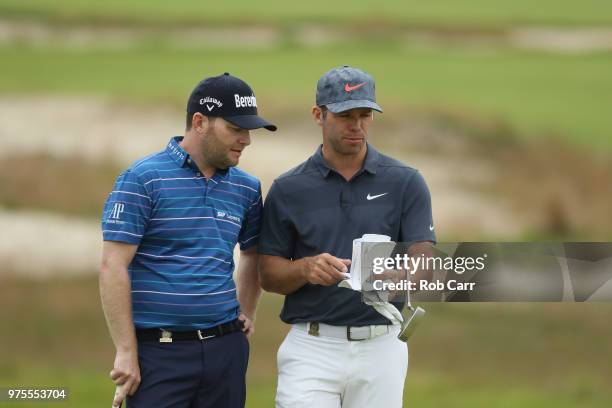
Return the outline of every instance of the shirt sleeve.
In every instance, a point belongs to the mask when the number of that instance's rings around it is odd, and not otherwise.
[[[257,193],[258,191],[257,197],[250,205],[246,212],[238,239],[241,250],[245,250],[257,244],[258,244],[261,230],[262,214],[263,209],[261,189],[261,185],[258,183]]]
[[[404,199],[402,209],[402,214],[400,224],[400,241],[405,242],[430,241],[434,243],[436,242],[432,213],[430,192],[424,179],[420,173],[416,172],[411,179],[404,193]]]
[[[112,192],[109,195],[104,206],[102,218],[102,226],[103,240],[108,241],[116,241],[138,245],[143,237],[148,222],[151,214],[152,201],[145,187],[136,174],[129,170],[127,170],[120,175],[117,179]]]
[[[278,183],[275,181],[271,187],[265,200],[262,233],[258,250],[260,254],[279,256],[288,259],[292,259],[294,253],[295,237],[295,229],[289,215],[289,211]]]

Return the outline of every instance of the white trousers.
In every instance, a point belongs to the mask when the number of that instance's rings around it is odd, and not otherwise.
[[[407,344],[397,339],[400,326],[394,326],[390,333],[367,340],[358,341],[311,335],[293,326],[278,351],[277,360],[279,374],[276,399],[276,408],[362,408],[373,407],[396,408],[402,407],[403,389],[408,366],[408,351]]]

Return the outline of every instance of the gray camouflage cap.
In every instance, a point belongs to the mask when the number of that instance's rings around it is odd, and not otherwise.
[[[333,113],[337,113],[356,108],[370,108],[382,113],[382,108],[376,103],[375,90],[375,82],[371,75],[359,69],[345,65],[345,66],[332,69],[323,75],[319,80],[317,84],[316,103],[319,106],[324,106]]]

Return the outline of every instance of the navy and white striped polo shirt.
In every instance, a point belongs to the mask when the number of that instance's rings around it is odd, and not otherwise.
[[[183,137],[172,138],[166,149],[136,162],[119,176],[105,204],[102,221],[103,237],[105,241],[119,241],[139,246],[129,267],[134,323],[137,328],[153,328],[162,327],[174,330],[188,330],[212,327],[235,319],[239,313],[235,284],[232,277],[234,268],[233,251],[237,242],[244,251],[258,242],[261,221],[262,203],[260,181],[236,167],[217,171],[209,181],[202,175],[187,153],[179,144]]]

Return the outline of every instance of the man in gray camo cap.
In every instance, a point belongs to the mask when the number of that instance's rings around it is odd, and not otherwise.
[[[358,68],[344,66],[333,69],[322,76],[317,85],[316,104],[312,109],[313,120],[322,129],[323,143],[311,157],[275,180],[267,196],[264,207],[264,217],[258,250],[261,285],[265,290],[286,295],[280,319],[293,326],[277,353],[279,373],[276,406],[294,408],[315,406],[319,408],[362,407],[398,408],[402,406],[403,388],[408,366],[408,351],[405,343],[398,340],[399,325],[363,302],[358,291],[337,286],[349,270],[353,240],[365,234],[387,235],[395,242],[407,242],[410,255],[429,254],[435,238],[429,189],[418,171],[380,153],[366,141],[374,112],[383,112],[376,101],[374,79]]]

